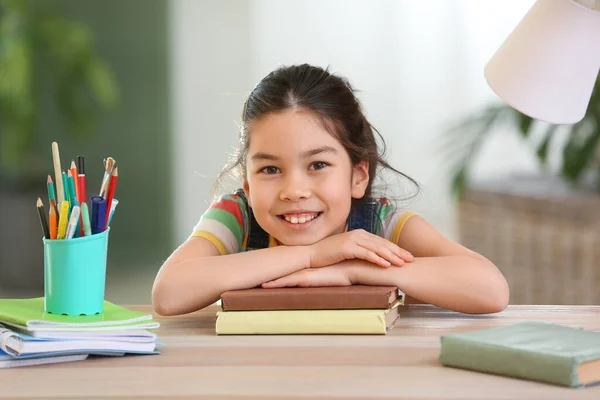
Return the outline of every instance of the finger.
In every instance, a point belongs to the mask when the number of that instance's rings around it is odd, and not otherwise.
[[[280,287],[295,286],[297,282],[296,278],[292,276],[287,276],[280,278],[267,282],[263,283],[261,286],[264,288],[273,288]]]
[[[407,262],[410,262],[414,260],[414,256],[408,251],[398,246],[395,246],[399,249],[399,253],[401,254],[395,253],[398,254],[400,258]]]
[[[375,250],[378,249],[385,248],[395,256],[404,261],[400,264],[404,264],[404,262],[411,262],[414,258],[412,254],[406,250],[402,248],[396,244],[384,238],[372,234],[371,241],[373,245],[371,249],[377,252],[381,256],[393,262],[398,262],[397,259],[393,260],[387,257],[383,254],[381,254],[381,250]]]
[[[372,263],[378,265],[382,267],[387,268],[391,266],[391,262],[383,258],[374,252],[364,247],[358,247],[354,253],[354,257],[357,258],[363,259]]]
[[[382,238],[378,238],[378,240],[369,239],[365,239],[362,246],[375,253],[392,264],[398,266],[404,266],[405,260],[398,256],[394,251],[394,244]]]
[[[380,241],[383,241],[384,246],[394,253],[397,256],[405,261],[409,262],[413,260],[413,256],[411,253],[397,245],[397,244],[388,240],[384,238],[378,237]]]

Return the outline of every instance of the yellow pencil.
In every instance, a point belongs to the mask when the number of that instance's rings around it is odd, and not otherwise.
[[[67,227],[69,210],[69,204],[67,201],[63,201],[61,204],[59,220],[58,228],[57,239],[65,239]]]

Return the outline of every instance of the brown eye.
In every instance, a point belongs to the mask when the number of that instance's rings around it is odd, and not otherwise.
[[[261,169],[260,172],[267,174],[275,174],[279,172],[279,168],[278,168],[274,166],[268,166]]]
[[[326,163],[321,161],[319,161],[312,163],[309,167],[309,169],[314,170],[319,170],[324,168],[328,166],[329,164]]]

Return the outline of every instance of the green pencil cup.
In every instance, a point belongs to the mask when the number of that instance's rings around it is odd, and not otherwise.
[[[104,301],[109,228],[98,234],[70,239],[43,239],[44,247],[44,278],[45,312],[60,315],[92,315],[102,313]]]

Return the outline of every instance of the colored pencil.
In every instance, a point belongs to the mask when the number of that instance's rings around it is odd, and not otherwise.
[[[69,210],[69,204],[67,201],[63,201],[61,204],[59,219],[58,226],[57,239],[63,239],[65,238],[68,221],[69,217],[68,218]]]
[[[64,201],[67,201],[68,204],[70,209],[70,198],[69,194],[68,185],[67,176],[63,170],[61,177],[63,185],[63,193]],[[59,205],[60,203],[62,208],[62,202],[59,202]]]
[[[48,175],[47,179],[47,183],[48,199],[50,200],[55,199],[55,194],[54,187],[52,179],[50,175]]]
[[[106,216],[105,218],[106,222],[103,230],[107,229],[110,214],[112,206],[112,201],[114,197],[115,190],[118,178],[118,167],[115,166],[114,170],[112,172],[110,179],[110,183],[108,187],[106,199],[106,205],[107,203],[106,212]]]
[[[77,191],[78,201],[82,205],[87,202],[86,191],[86,186],[85,165],[84,156],[78,154],[77,158],[78,164],[77,178],[78,186],[78,193]],[[80,227],[80,236],[84,236],[85,234],[84,230],[83,211],[82,213]]]
[[[38,197],[37,202],[37,207],[41,225],[43,230],[44,238],[49,239],[50,237],[50,233],[47,219],[42,200]]]
[[[62,201],[64,201],[64,195],[63,182],[61,178],[61,166],[60,159],[59,150],[57,142],[53,142],[52,145],[53,162],[54,170],[56,181],[56,187],[57,191],[56,196],[57,200],[57,204],[62,204]]]
[[[56,207],[51,207],[49,211],[49,223],[50,239],[57,239],[58,221],[58,215],[56,211]]]
[[[48,175],[47,181],[48,195],[50,207],[50,209],[54,209],[56,215],[58,215],[58,210],[56,204],[55,192],[54,185],[52,179],[50,175]]]
[[[74,161],[72,160],[70,167],[71,176],[73,177],[73,180],[75,192],[75,196],[78,200],[79,199],[78,192],[78,173],[77,168]]]
[[[70,170],[69,169],[67,179],[68,189],[69,199],[71,204],[70,205],[72,208],[74,205],[78,205],[78,204],[74,183],[74,179],[72,175]]]

